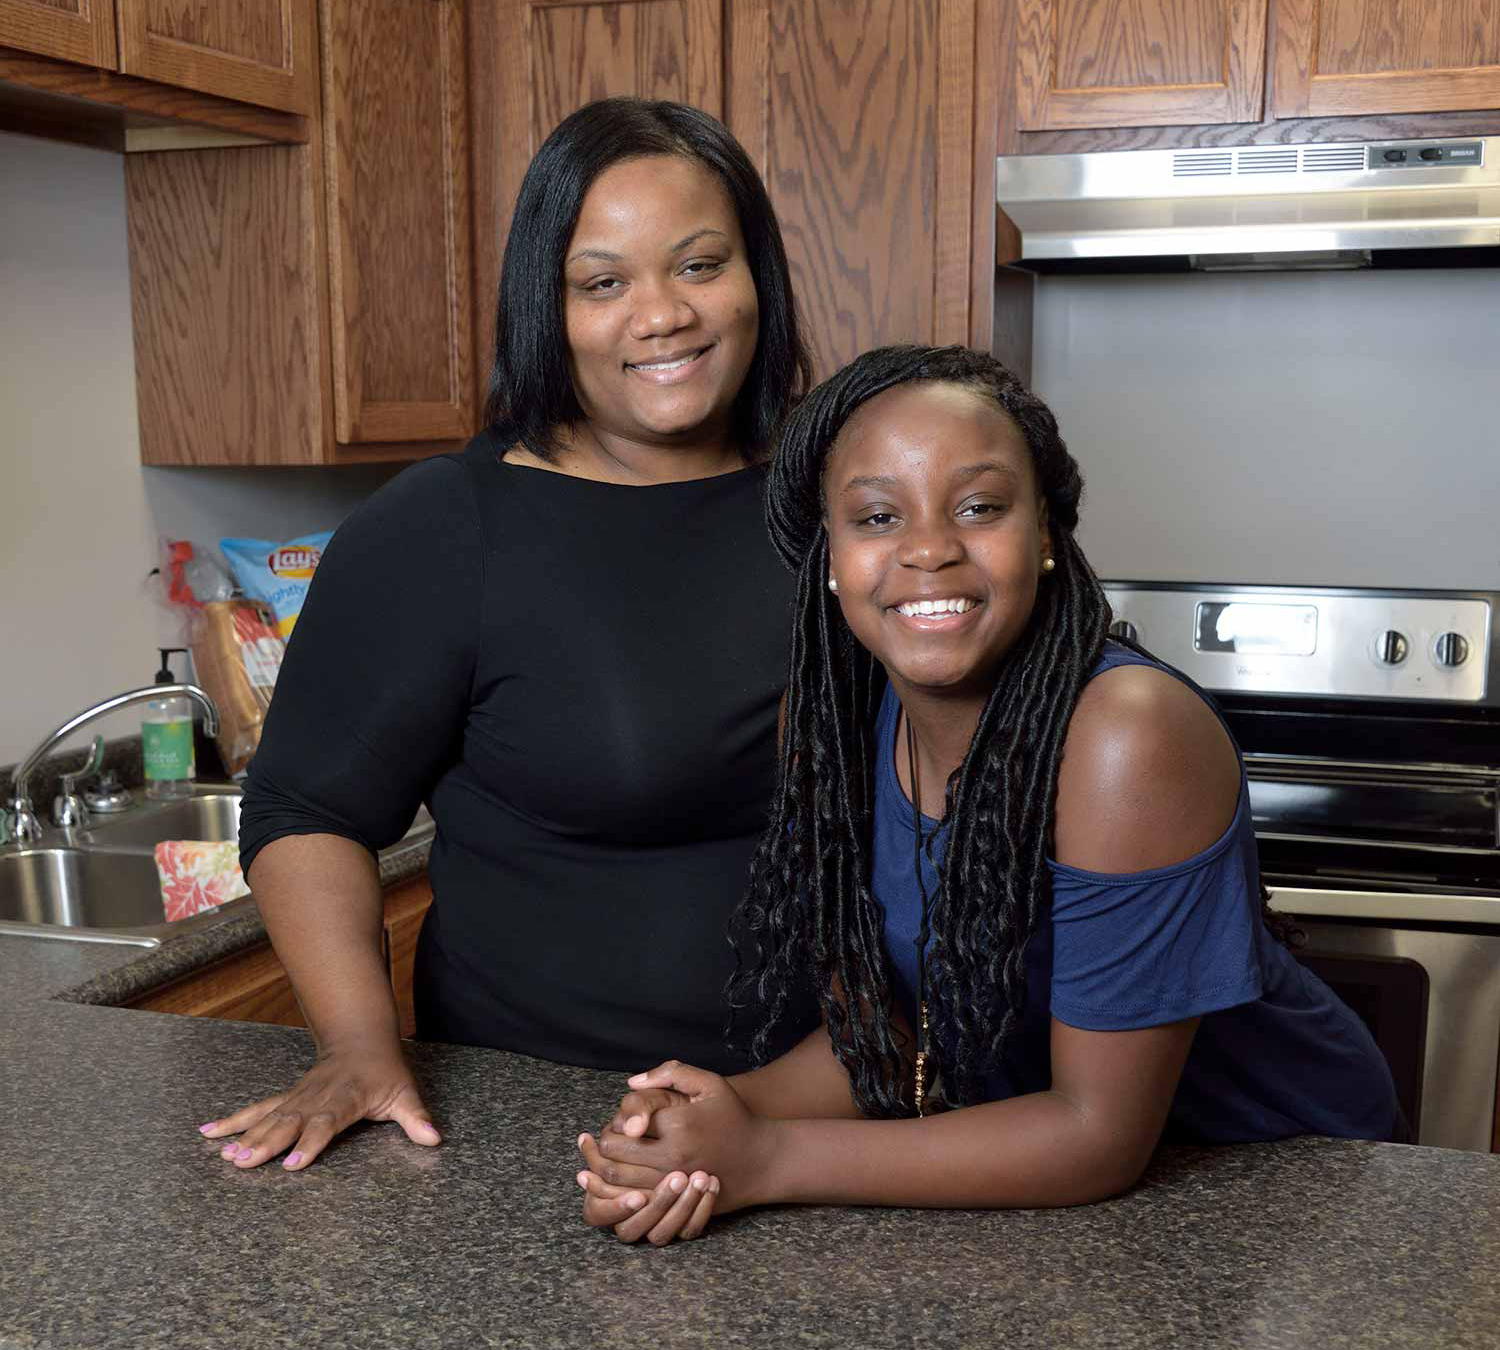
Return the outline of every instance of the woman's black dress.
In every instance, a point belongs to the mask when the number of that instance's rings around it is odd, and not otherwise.
[[[399,838],[424,800],[438,824],[429,873],[435,896],[418,948],[415,988],[419,1036],[509,1049],[558,1061],[633,1072],[670,1056],[725,1071],[743,1067],[724,1047],[725,981],[733,966],[726,921],[743,892],[773,786],[776,707],[786,682],[792,580],[773,553],[763,521],[764,470],[754,468],[704,480],[639,487],[601,483],[503,462],[483,434],[461,454],[419,463],[385,486],[344,524],[325,553],[291,642],[245,792],[241,828],[243,867],[270,841],[288,834],[335,832],[378,850]]]

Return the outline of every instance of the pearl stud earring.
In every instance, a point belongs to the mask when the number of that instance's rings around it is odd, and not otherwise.
[[[1055,569],[1056,565],[1055,559],[1051,557],[1044,558],[1041,565],[1043,572],[1050,573]]]
[[[838,592],[838,584],[836,578],[830,577],[828,581],[828,589],[835,594]]]

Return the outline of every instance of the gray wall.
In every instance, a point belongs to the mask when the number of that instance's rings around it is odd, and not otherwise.
[[[209,545],[231,533],[280,538],[334,526],[392,470],[384,468],[247,471],[141,468],[139,457],[123,188],[123,160],[115,155],[0,133],[0,765],[17,760],[47,730],[98,698],[151,680],[156,645],[180,645],[178,621],[157,600],[146,573],[155,565],[159,536],[184,537]],[[109,736],[133,731],[139,716],[126,712],[100,728]]]
[[[1132,579],[1500,589],[1500,270],[1042,278],[1038,284],[1034,380],[1083,466],[1087,485],[1081,540],[1101,576]]]

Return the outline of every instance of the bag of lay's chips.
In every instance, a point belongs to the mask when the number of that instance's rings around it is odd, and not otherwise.
[[[314,572],[333,533],[328,531],[304,536],[279,544],[264,540],[227,538],[220,541],[220,546],[234,573],[237,583],[246,595],[269,605],[274,616],[278,635],[284,640],[291,634],[301,610]]]

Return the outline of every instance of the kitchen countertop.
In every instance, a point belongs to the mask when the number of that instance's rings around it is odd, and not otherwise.
[[[778,1208],[728,1217],[698,1243],[661,1250],[626,1247],[580,1223],[573,1138],[604,1120],[621,1090],[621,1077],[472,1048],[413,1043],[413,1063],[446,1142],[434,1150],[410,1145],[394,1126],[360,1126],[306,1172],[234,1171],[195,1130],[199,1122],[293,1082],[312,1054],[307,1032],[56,1001],[141,955],[138,951],[9,937],[0,942],[0,986],[8,995],[0,1043],[0,1347],[481,1346],[920,1346],[1301,1347],[1494,1347],[1500,1325],[1500,1158],[1442,1150],[1312,1139],[1218,1149],[1163,1148],[1140,1186],[1118,1201],[1070,1210],[979,1213]]]

